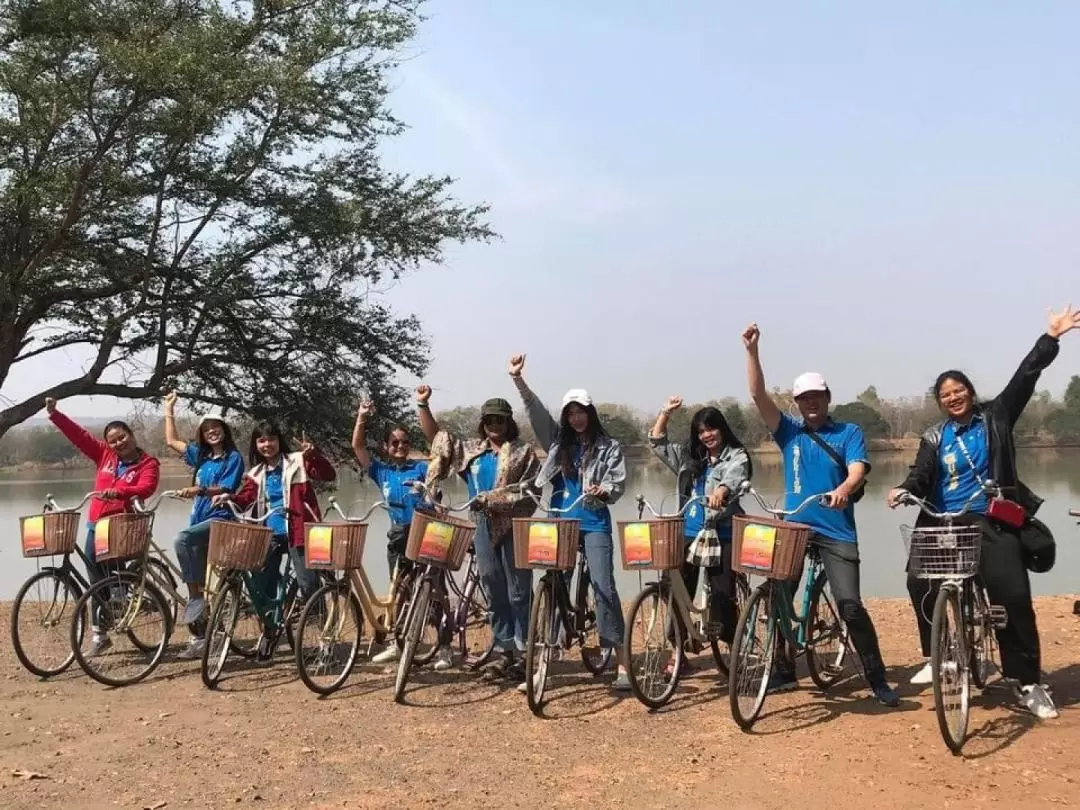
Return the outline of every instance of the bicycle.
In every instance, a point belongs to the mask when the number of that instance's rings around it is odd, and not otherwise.
[[[660,515],[642,495],[637,495],[639,522],[646,508],[658,520],[648,525],[657,529],[657,537],[650,537],[651,567],[658,569],[658,579],[646,585],[639,593],[630,610],[625,643],[631,687],[636,698],[650,709],[658,709],[670,701],[682,676],[686,645],[691,645],[695,654],[709,644],[719,672],[726,677],[729,671],[717,629],[707,620],[711,593],[708,577],[703,577],[704,607],[696,608],[681,574],[682,563],[686,556],[686,542],[682,535],[684,512],[693,504],[705,501],[701,495],[691,498],[674,514]],[[640,623],[646,630],[643,667],[636,666],[632,629],[638,625],[639,613],[643,616]],[[736,576],[736,602],[740,609],[750,596],[749,582],[745,574],[738,572]],[[627,540],[624,524],[620,524],[623,537],[625,566]],[[669,643],[673,648],[673,661],[663,652]],[[658,631],[659,639],[651,640],[653,630]],[[670,679],[663,683],[670,668]]]
[[[898,502],[903,505],[912,505],[943,524],[925,527],[900,526],[908,555],[908,565],[911,576],[940,582],[931,620],[931,669],[937,719],[943,739],[953,754],[960,754],[966,739],[970,710],[970,682],[981,690],[986,689],[994,663],[995,630],[1006,627],[1007,617],[1004,607],[990,605],[986,591],[978,577],[983,531],[977,522],[956,525],[956,520],[968,514],[973,503],[981,497],[997,497],[1001,491],[989,480],[956,512],[935,512],[926,501],[902,490]]]
[[[740,615],[732,650],[728,686],[732,717],[743,731],[749,731],[757,720],[765,701],[778,643],[785,643],[792,662],[805,654],[811,679],[824,692],[841,679],[850,645],[847,632],[830,592],[819,550],[810,536],[810,527],[779,520],[796,514],[814,501],[827,506],[824,495],[811,495],[792,510],[771,507],[748,482],[740,489],[739,496],[750,494],[766,512],[773,516],[772,522],[751,516],[737,516],[734,520],[736,533],[742,533],[733,546],[733,566],[766,576],[767,580],[753,590]],[[802,592],[802,613],[795,610],[792,599],[799,582],[791,579],[797,571],[804,554],[807,561],[806,579]],[[762,624],[765,638],[758,640],[756,630]],[[836,649],[830,652],[827,646],[836,641]],[[776,567],[790,564],[786,572]],[[793,556],[780,562],[787,553]]]

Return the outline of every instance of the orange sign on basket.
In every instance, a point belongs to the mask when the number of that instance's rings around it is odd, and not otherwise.
[[[626,566],[647,566],[652,564],[653,558],[651,543],[651,531],[648,523],[632,523],[624,527],[623,534],[624,557]]]
[[[740,557],[740,566],[762,570],[771,570],[775,548],[776,536],[776,527],[757,524],[749,524],[744,527]]]
[[[26,518],[22,522],[22,547],[25,552],[39,551],[45,549],[45,538],[44,517],[40,515]]]
[[[307,546],[307,563],[317,565],[330,565],[332,561],[332,539],[333,529],[329,526],[309,526],[306,540]]]
[[[95,559],[100,556],[109,554],[109,518],[103,518],[96,522],[94,529],[94,553]]]
[[[558,529],[556,525],[551,523],[535,522],[529,525],[527,553],[527,563],[531,565],[553,565],[557,562],[558,542]]]
[[[450,546],[454,531],[454,526],[436,521],[430,521],[425,528],[418,552],[418,557],[443,562],[448,558]]]

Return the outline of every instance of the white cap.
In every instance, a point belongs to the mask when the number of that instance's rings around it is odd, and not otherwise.
[[[828,390],[828,386],[824,376],[815,372],[808,372],[800,375],[795,379],[792,390],[793,397],[798,397],[805,393],[819,391],[823,392]]]
[[[201,430],[204,424],[209,421],[216,421],[222,424],[227,424],[227,420],[223,413],[219,412],[212,412],[200,417],[197,430]]]
[[[585,389],[572,389],[567,391],[562,400],[562,408],[565,409],[569,404],[574,403],[581,405],[583,407],[587,407],[593,404],[592,398]]]

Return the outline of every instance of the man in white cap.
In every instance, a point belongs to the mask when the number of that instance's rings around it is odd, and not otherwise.
[[[861,600],[859,581],[859,556],[853,503],[860,499],[870,465],[863,432],[858,425],[834,421],[827,414],[832,395],[822,374],[806,372],[795,379],[792,390],[802,420],[781,412],[767,391],[758,351],[760,331],[755,323],[741,335],[748,354],[748,377],[750,393],[761,416],[781,450],[784,463],[787,509],[795,508],[811,495],[824,493],[830,506],[812,503],[792,518],[813,528],[812,540],[818,547],[833,597],[863,666],[863,670],[877,700],[886,706],[897,706],[900,701],[886,679],[875,627]],[[769,685],[769,691],[783,691],[798,687],[793,662],[780,654]]]

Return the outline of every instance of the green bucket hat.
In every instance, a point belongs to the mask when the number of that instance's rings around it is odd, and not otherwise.
[[[505,399],[499,398],[491,398],[484,403],[481,409],[481,418],[489,416],[502,416],[506,418],[511,418],[513,413],[511,405]]]

